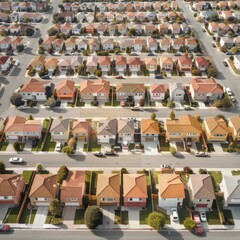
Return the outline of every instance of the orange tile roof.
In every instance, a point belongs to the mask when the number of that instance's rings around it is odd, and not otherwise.
[[[103,80],[104,79],[99,79],[95,81],[88,80],[81,82],[79,90],[80,94],[82,93],[87,94],[87,93],[91,94],[96,93],[103,93],[108,94],[109,92],[110,85],[109,81]]]
[[[101,56],[98,58],[98,62],[100,66],[110,66],[111,64],[111,58],[106,56]]]
[[[23,87],[21,88],[20,93],[23,92],[45,92],[45,88],[48,83],[50,83],[50,81],[45,81],[39,80],[32,78],[30,79],[24,83]]]
[[[141,134],[158,134],[160,133],[159,128],[158,121],[156,121],[149,119],[142,119],[141,122]]]
[[[222,118],[213,117],[209,117],[204,119],[204,123],[208,128],[210,133],[213,134],[228,134],[229,132],[229,130],[226,123]]]
[[[231,122],[233,127],[237,132],[240,131],[240,115],[237,115],[229,118],[229,122]]]
[[[178,62],[182,65],[192,65],[192,62],[190,58],[184,55],[185,56],[178,57]]]
[[[150,92],[153,93],[165,93],[167,88],[167,86],[163,84],[151,84],[150,87]]]
[[[24,183],[24,181],[21,175],[19,174],[0,174],[0,196],[13,196],[17,193],[18,185],[19,184]]]
[[[142,63],[140,58],[137,57],[133,57],[128,59],[128,64],[131,65],[141,65]]]
[[[129,83],[118,83],[120,84],[116,84],[116,92],[124,92],[137,93],[135,92],[140,93],[138,92],[143,93],[145,92],[145,86],[144,84],[132,83],[133,84]]]
[[[157,59],[155,58],[148,58],[144,60],[146,61],[145,62],[146,66],[152,65],[157,66],[158,64]]]
[[[14,132],[23,131],[24,125],[26,121],[26,118],[18,116],[13,116],[8,118],[8,121],[5,127],[4,131],[7,132]]]
[[[158,177],[158,181],[160,197],[163,198],[185,198],[185,187],[182,181],[181,180],[179,175],[175,174],[159,174]]]
[[[195,61],[198,65],[203,66],[208,66],[208,62],[204,57],[200,56],[196,56],[195,59]]]
[[[126,65],[127,64],[127,60],[126,57],[122,56],[116,56],[116,61],[115,59],[116,66],[121,65]]]
[[[88,134],[90,130],[90,123],[87,121],[73,121],[72,127],[72,131],[74,135],[77,133],[84,133],[88,135]]]
[[[221,86],[216,82],[214,78],[204,79],[205,80],[194,78],[196,79],[191,79],[190,84],[192,87],[195,93],[212,93],[223,94],[224,92]]]
[[[148,197],[147,193],[147,189],[146,178],[145,174],[123,174],[123,196],[129,198],[146,198]]]
[[[73,81],[68,80],[64,80],[59,82],[58,83],[56,87],[56,91],[59,92],[74,92],[75,88],[75,82]]]

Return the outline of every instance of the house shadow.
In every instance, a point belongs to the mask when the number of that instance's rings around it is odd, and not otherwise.
[[[2,87],[0,91],[0,98],[4,95],[5,89],[5,87]]]
[[[168,239],[171,240],[169,239],[173,240],[171,239],[178,240],[184,240],[184,238],[181,233],[182,232],[176,231],[177,230],[170,228],[172,229],[167,230],[169,229],[165,229],[163,230],[158,232],[159,235],[161,236],[160,239]]]
[[[19,76],[20,72],[21,72],[22,68],[15,66],[13,66],[13,70],[10,72],[9,76]]]
[[[182,153],[178,152],[177,152],[172,156],[179,159],[185,159],[185,157]]]
[[[84,155],[80,155],[70,154],[69,153],[68,158],[70,158],[77,161],[85,161],[86,160],[86,156]]]
[[[0,77],[0,83],[2,83],[6,85],[10,84],[9,83],[8,79],[4,77]]]

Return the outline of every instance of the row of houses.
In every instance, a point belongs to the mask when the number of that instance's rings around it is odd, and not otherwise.
[[[17,21],[24,22],[40,22],[42,19],[42,14],[38,12],[11,12],[13,13],[0,12],[0,22],[8,22],[6,23],[13,22],[19,22]]]
[[[79,37],[71,37],[65,40],[61,38],[57,38],[56,36],[48,36],[43,39],[41,45],[45,51],[51,49],[58,52],[62,51],[63,49],[67,52],[80,51],[89,49],[92,51],[106,50],[104,51],[111,50],[119,49],[122,51],[126,51],[127,48],[131,51],[141,52],[144,51],[164,51],[168,52],[171,50],[177,51],[184,50],[192,51],[197,50],[198,43],[197,39],[193,38],[169,38],[165,37],[162,39],[158,40],[154,38],[150,37],[141,37],[121,39],[104,37],[101,41],[96,38],[90,39]]]
[[[0,34],[3,36],[10,36],[8,35],[19,36],[26,35],[26,29],[29,28],[34,29],[34,26],[28,25],[29,24],[18,23],[20,24],[16,23],[12,23],[10,24],[0,24]]]
[[[187,198],[184,190],[189,189],[189,197],[192,202],[194,207],[198,209],[202,209],[211,210],[215,197],[212,179],[209,174],[191,174],[187,185],[184,184],[178,174],[173,173],[171,174],[158,174],[158,205],[162,208],[175,208],[183,206],[183,200]],[[97,206],[120,206],[120,199],[123,198],[122,205],[126,207],[141,207],[145,209],[148,195],[146,180],[146,174],[134,174],[124,173],[121,180],[120,174],[113,174],[99,173],[97,176],[96,195],[95,195]],[[29,194],[30,202],[32,206],[49,206],[52,199],[59,198],[61,203],[67,206],[83,206],[83,199],[86,194],[85,172],[78,170],[70,171],[60,187],[57,183],[57,174],[35,174],[33,182]],[[21,195],[25,190],[25,183],[21,174],[0,174],[0,201],[1,205],[6,205],[15,206],[19,204],[21,199]],[[240,203],[240,197],[239,193],[240,185],[240,176],[223,176],[221,186],[221,190],[224,195],[224,203],[225,207],[229,206],[233,206]],[[122,193],[120,190],[122,180]]]
[[[158,24],[142,24],[134,23],[136,24],[130,23],[111,24],[101,23],[72,23],[68,21],[62,24],[58,23],[53,25],[49,30],[49,32],[60,33],[74,35],[79,35],[83,33],[93,34],[108,35],[112,36],[127,35],[130,30],[133,31],[133,29],[138,36],[144,35],[148,36],[155,35],[164,35],[169,34],[176,35],[183,34],[183,35],[187,34],[191,31],[191,27],[185,23],[178,24],[180,23],[174,23],[170,24],[166,22]]]
[[[13,50],[17,50],[20,46],[23,46],[23,38],[18,36],[14,37],[11,37],[7,36],[5,37],[0,37],[0,50],[3,51],[10,48]]]
[[[27,1],[20,2],[22,1],[17,2],[3,1],[4,2],[0,2],[0,7],[1,11],[8,12],[18,11],[23,12],[42,12],[46,10],[47,8],[47,2],[41,1],[43,2],[38,1],[36,2],[30,1],[32,2],[25,2]]]
[[[208,69],[209,63],[204,57],[198,56],[194,58],[194,62],[187,56],[182,56],[175,59],[171,57],[150,58],[142,59],[138,57],[132,57],[116,56],[114,61],[111,57],[105,56],[90,56],[85,59],[81,57],[75,56],[71,58],[57,59],[59,58],[47,58],[41,55],[31,60],[30,66],[37,71],[46,70],[50,76],[57,71],[60,71],[61,75],[65,74],[72,69],[72,70],[76,70],[80,66],[84,66],[86,72],[93,73],[100,68],[103,74],[108,74],[114,68],[118,74],[128,74],[126,73],[138,74],[142,73],[142,68],[145,67],[149,71],[154,73],[160,66],[161,70],[170,72],[176,69],[180,72],[190,72],[194,66],[201,71],[205,71]]]
[[[194,10],[200,10],[213,9],[222,9],[220,10],[235,9],[239,7],[240,1],[230,0],[232,1],[205,1],[193,2],[192,6]]]
[[[66,11],[71,11],[75,12],[84,11],[84,12],[89,11],[93,11],[98,10],[102,12],[111,11],[111,12],[116,11],[123,12],[144,11],[149,11],[154,9],[157,10],[163,10],[167,11],[172,10],[178,10],[178,5],[176,1],[166,1],[164,2],[138,2],[130,3],[126,2],[112,3],[100,3],[96,2],[86,3],[88,2],[83,3],[73,2],[74,3],[68,2],[66,2],[62,4],[61,10]]]
[[[218,117],[208,117],[204,119],[202,128],[197,118],[191,115],[184,115],[175,120],[167,119],[165,123],[165,132],[166,140],[169,141],[182,142],[186,149],[186,146],[191,146],[193,142],[198,142],[203,136],[203,131],[205,131],[207,142],[218,141],[222,142],[226,141],[228,136],[230,136],[236,141],[240,141],[240,124],[239,126],[240,114],[229,118],[228,122]],[[142,119],[139,121],[131,119],[108,119],[104,120],[100,120],[97,124],[97,140],[99,144],[108,144],[111,146],[118,144],[128,146],[132,143],[138,142],[144,144],[148,142],[152,142],[157,143],[159,138],[160,130],[158,121],[147,119]],[[67,118],[69,119],[53,119],[53,120],[50,130],[52,141],[67,143],[69,139],[73,137],[76,141],[80,141],[88,143],[91,130],[91,122],[74,119]],[[41,120],[27,120],[26,118],[18,116],[8,117],[4,130],[6,140],[15,140],[24,141],[28,139],[40,139],[42,132],[42,124]]]
[[[227,24],[223,22],[209,22],[208,26],[208,30],[213,34],[218,34],[223,35],[227,33],[227,32],[231,30],[235,33],[238,33],[240,25],[240,24],[236,23],[229,23]]]

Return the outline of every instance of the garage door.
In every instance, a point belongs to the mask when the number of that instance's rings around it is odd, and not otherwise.
[[[146,137],[146,139],[144,140],[149,141],[153,141],[155,139],[152,137]]]
[[[196,204],[196,207],[201,208],[207,208],[208,204]]]

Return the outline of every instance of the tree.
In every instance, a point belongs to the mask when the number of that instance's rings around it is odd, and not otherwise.
[[[41,172],[43,169],[42,164],[38,163],[36,166],[36,169],[37,173]]]
[[[84,216],[85,222],[87,226],[89,229],[93,229],[97,228],[98,225],[101,224],[102,220],[102,212],[100,208],[96,206],[88,206],[88,207],[85,212]]]
[[[40,54],[44,54],[44,48],[41,46],[39,46],[38,53]]]
[[[52,201],[50,203],[49,208],[49,212],[55,217],[56,215],[60,215],[62,208],[60,205],[59,200],[57,199],[52,199]]]
[[[215,67],[211,66],[210,66],[207,71],[208,77],[216,77],[217,75],[217,69]]]
[[[175,107],[175,103],[169,98],[168,100],[167,98],[167,107],[171,108]]]
[[[224,108],[228,108],[232,107],[233,104],[232,103],[230,97],[229,99],[229,95],[228,97],[226,93],[224,97],[221,101],[223,109]]]
[[[64,165],[60,167],[57,173],[57,179],[58,183],[62,184],[62,181],[66,179],[68,175],[69,171],[69,169],[65,166]]]
[[[13,93],[10,99],[11,104],[12,104],[17,107],[20,107],[18,106],[22,105],[22,95],[18,93]]]
[[[139,101],[139,105],[142,107],[144,107],[144,99],[142,97]]]
[[[28,120],[34,120],[33,116],[31,114],[28,116]]]
[[[54,97],[52,95],[51,97],[47,99],[47,100],[44,104],[44,106],[55,107],[56,105],[56,101]]]
[[[196,223],[194,222],[195,221],[189,218],[185,219],[187,220],[184,220],[183,224],[186,229],[191,230],[195,228],[196,227]]]
[[[129,54],[131,53],[131,51],[129,47],[126,48],[126,53]]]
[[[227,51],[227,47],[226,46],[222,46],[221,48],[220,46],[220,51],[222,52],[226,52]]]
[[[43,42],[43,39],[40,37],[38,41],[38,43],[40,46]]]
[[[68,146],[64,146],[62,149],[62,152],[68,154],[73,154],[74,153],[74,149],[72,149],[72,148]]]
[[[26,28],[26,31],[25,29],[26,36],[33,36],[34,32],[34,29],[32,28]]]
[[[157,114],[153,113],[151,115],[151,120],[156,120],[156,115]]]
[[[102,76],[102,72],[101,69],[99,69],[95,71],[95,76],[100,77]]]
[[[194,173],[193,172],[193,171],[189,166],[185,166],[183,169],[184,172],[190,174]]]
[[[20,151],[21,149],[20,150],[20,146],[19,142],[14,142],[13,147],[15,151]]]
[[[47,99],[51,97],[52,95],[52,88],[50,86],[46,86],[45,89],[45,94]]]
[[[173,111],[171,111],[170,115],[170,119],[173,120],[175,119],[175,112]]]
[[[173,156],[176,152],[176,148],[174,147],[170,147],[170,152]]]
[[[73,149],[74,147],[76,142],[74,138],[72,138],[74,137],[70,138],[68,142],[68,146]]]
[[[238,51],[238,47],[232,47],[230,51],[234,54],[236,54]]]
[[[4,162],[0,161],[0,174],[4,174],[6,171],[6,170]]]
[[[165,223],[165,217],[161,214],[157,212],[152,212],[152,213],[148,215],[148,225],[154,229],[156,230],[160,230],[164,227]]]

